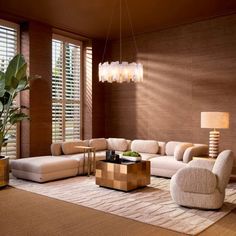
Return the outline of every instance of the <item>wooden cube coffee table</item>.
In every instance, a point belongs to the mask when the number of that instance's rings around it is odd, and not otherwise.
[[[150,184],[150,161],[131,162],[111,163],[112,162],[102,161],[98,161],[96,164],[96,183],[97,185],[110,188],[124,191],[128,191],[136,189],[140,187],[148,186],[146,185]]]

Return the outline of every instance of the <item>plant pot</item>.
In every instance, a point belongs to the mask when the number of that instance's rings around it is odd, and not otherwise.
[[[9,158],[7,157],[0,156],[0,187],[3,187],[8,185],[9,181]]]

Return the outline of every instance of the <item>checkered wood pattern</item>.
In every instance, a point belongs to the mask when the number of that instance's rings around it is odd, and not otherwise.
[[[148,161],[143,161],[135,163],[127,164],[123,164],[111,163],[104,161],[98,161],[96,164],[96,184],[105,187],[107,187],[119,190],[128,191],[136,189],[140,187],[143,187],[149,184],[150,184],[150,162]]]

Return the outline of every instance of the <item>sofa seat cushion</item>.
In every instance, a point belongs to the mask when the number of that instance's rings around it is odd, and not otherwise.
[[[155,157],[150,159],[151,163],[151,175],[161,176],[168,177],[172,177],[177,171],[178,170],[184,167],[186,167],[187,163],[182,162],[175,159],[174,156],[158,156],[160,157]]]
[[[161,156],[158,154],[144,153],[140,153],[141,157],[142,160],[146,160],[146,161],[156,157]]]
[[[80,153],[78,154],[68,155],[64,155],[65,158],[68,158],[73,159],[77,161],[79,166],[78,169],[78,175],[83,175],[88,173],[88,154],[86,153],[84,159],[84,153]],[[96,157],[96,161],[103,160],[107,159],[106,158],[106,151],[97,151],[95,155]],[[91,158],[91,166],[93,169],[93,159]],[[93,153],[91,153],[89,157],[93,157]]]
[[[97,151],[96,154],[96,161],[103,160],[107,159],[106,158],[106,151]]]
[[[153,140],[133,140],[131,144],[131,150],[134,151],[141,153],[145,153],[156,154],[158,151],[159,146],[157,141]]]
[[[50,172],[62,170],[76,168],[78,167],[78,162],[74,160],[66,158],[61,157],[43,156],[42,157],[22,158],[23,159],[12,160],[11,163],[11,168],[19,170],[32,172],[37,173],[50,173]]]
[[[78,172],[78,161],[72,159],[61,157],[43,156],[41,157],[25,158],[11,161],[11,166],[12,174],[16,177],[31,180],[38,182],[43,182],[69,177],[76,176]]]

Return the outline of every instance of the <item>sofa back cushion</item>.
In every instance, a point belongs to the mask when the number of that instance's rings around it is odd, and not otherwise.
[[[86,140],[83,141],[81,140],[77,141],[66,142],[62,143],[62,148],[63,154],[67,155],[71,154],[82,153],[83,151],[84,150],[77,147],[80,146],[88,146],[88,141]]]
[[[51,152],[52,156],[58,156],[62,155],[62,145],[61,147],[62,143],[52,143],[51,146]]]
[[[142,153],[146,153],[155,154],[158,152],[159,146],[157,141],[153,140],[133,140],[131,144],[131,150],[134,151]]]
[[[107,148],[107,140],[104,138],[97,138],[89,140],[89,146],[91,147],[93,147],[97,150],[95,151],[100,151],[108,149]]]
[[[108,138],[107,141],[108,145],[108,149],[111,150],[122,151],[122,152],[127,150],[128,148],[128,141],[126,139],[120,138]]]
[[[183,157],[186,149],[193,146],[193,144],[191,143],[180,143],[176,145],[174,152],[174,158],[178,161],[183,161]]]

